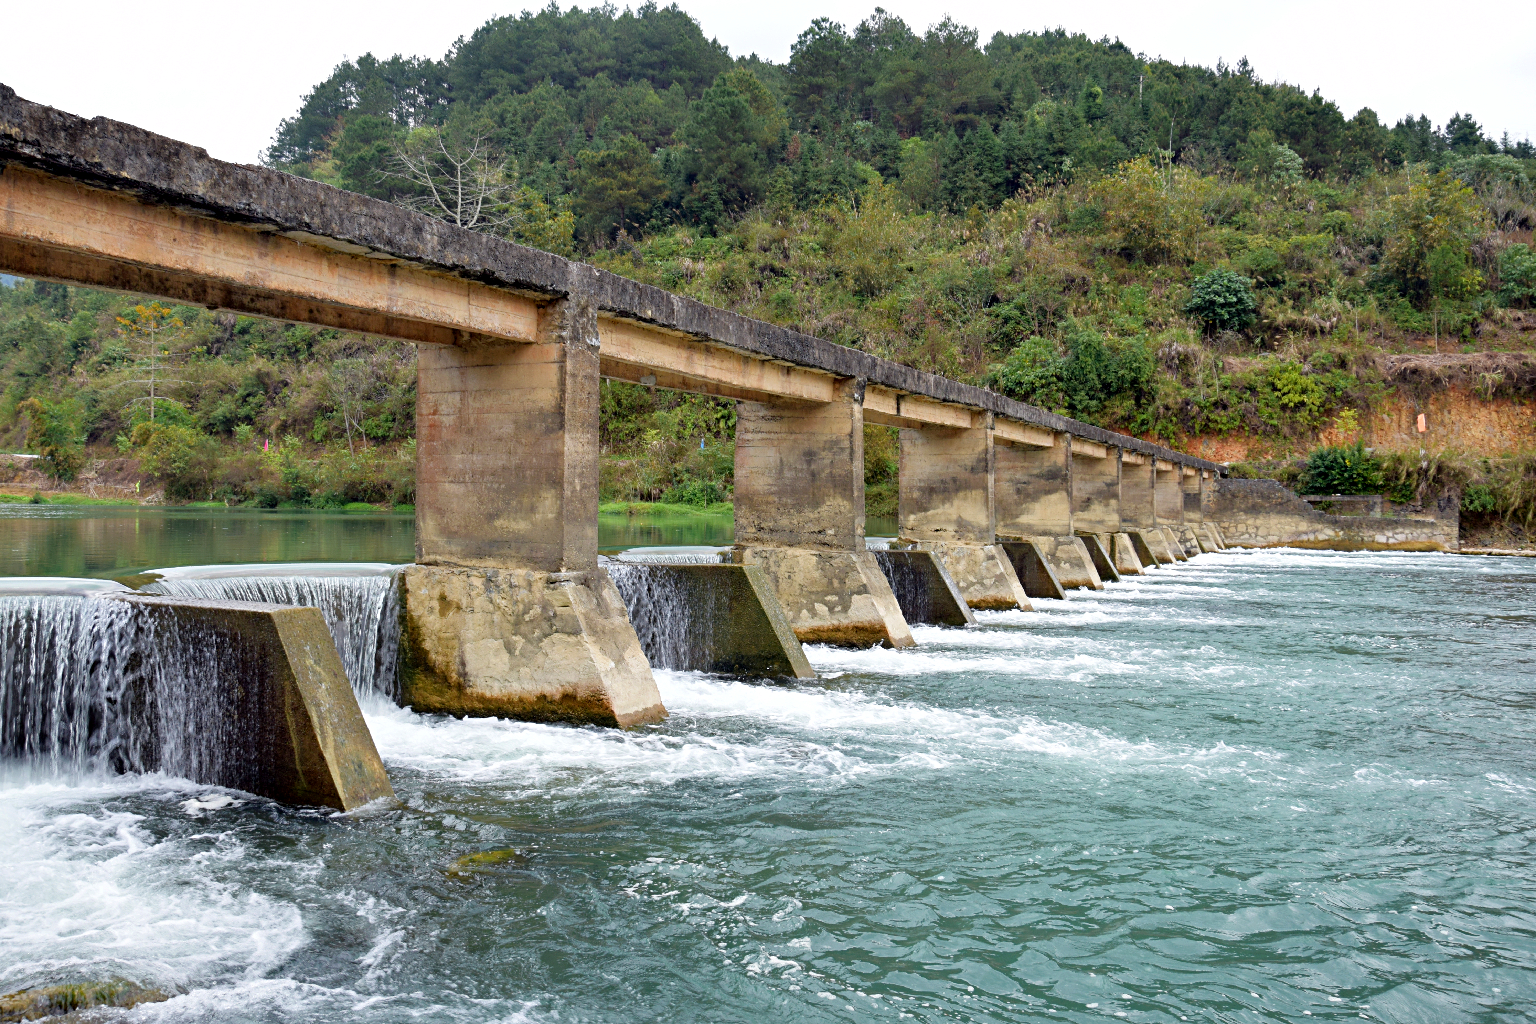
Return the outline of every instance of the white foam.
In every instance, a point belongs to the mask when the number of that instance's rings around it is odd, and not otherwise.
[[[165,802],[207,802],[208,788],[153,775],[78,782],[33,782],[0,789],[0,847],[7,852],[0,864],[0,948],[5,951],[0,979],[5,991],[25,987],[86,964],[92,976],[118,976],[167,990],[195,987],[219,978],[260,976],[276,968],[307,940],[298,908],[223,880],[223,871],[243,860],[247,851],[236,834],[162,839],[145,827],[143,815],[115,808],[129,796]]]

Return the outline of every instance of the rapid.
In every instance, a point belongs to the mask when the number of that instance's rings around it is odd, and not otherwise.
[[[1516,558],[1273,550],[1211,554],[1025,612],[979,613],[976,628],[915,627],[915,649],[807,649],[822,679],[792,685],[662,670],[657,677],[670,719],[633,732],[418,715],[366,696],[364,712],[402,806],[350,815],[296,808],[154,774],[108,775],[11,760],[0,774],[0,992],[74,979],[122,977],[175,995],[121,1014],[153,1021],[1072,1021],[1527,1021],[1536,993],[1536,563]]]

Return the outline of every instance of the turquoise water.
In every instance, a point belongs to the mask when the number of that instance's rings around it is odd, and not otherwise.
[[[1524,559],[1267,551],[1211,555],[1027,613],[983,613],[977,629],[918,628],[911,651],[810,649],[823,680],[793,687],[664,673],[665,725],[629,733],[428,717],[376,704],[366,714],[404,808],[353,818],[296,810],[159,777],[53,780],[10,768],[0,797],[0,991],[57,980],[116,975],[185,993],[134,1013],[134,1020],[607,1021],[1523,1021],[1536,1001],[1536,566]],[[458,857],[506,848],[519,858],[454,873]]]

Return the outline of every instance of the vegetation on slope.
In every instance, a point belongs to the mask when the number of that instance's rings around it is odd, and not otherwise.
[[[806,29],[786,66],[730,56],[681,11],[648,4],[635,11],[549,9],[487,23],[439,60],[365,57],[340,65],[280,127],[267,159],[276,166],[571,256],[772,322],[995,389],[1082,419],[1178,445],[1195,436],[1242,434],[1295,450],[1396,387],[1424,387],[1389,355],[1527,350],[1536,292],[1536,159],[1529,142],[1490,141],[1468,114],[1438,129],[1421,116],[1386,127],[1370,109],[1347,117],[1325,98],[1259,79],[1245,62],[1210,70],[1145,59],[1122,44],[1058,32],[999,34],[987,43],[948,19],[920,34],[880,11],[849,32],[823,18]],[[43,455],[61,478],[79,472],[86,453],[131,456],[175,498],[326,505],[412,501],[414,352],[403,344],[24,281],[0,292],[0,430]],[[603,387],[603,498],[706,507],[731,497],[733,404],[608,382]],[[893,510],[896,462],[891,432],[872,427],[865,438],[871,511]],[[1487,396],[1524,397],[1534,376],[1497,354],[1468,383]],[[146,374],[164,382],[161,401],[146,402]]]

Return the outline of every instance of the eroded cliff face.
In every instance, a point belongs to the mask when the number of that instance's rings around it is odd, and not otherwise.
[[[1465,387],[1450,387],[1422,397],[1400,391],[1384,396],[1368,414],[1359,416],[1360,434],[1367,446],[1386,451],[1403,450],[1455,451],[1467,456],[1488,457],[1505,456],[1536,449],[1536,402],[1506,397],[1486,398]],[[1301,454],[1316,446],[1353,444],[1357,437],[1330,427],[1313,439],[1282,440],[1238,435],[1191,437],[1181,446],[1190,453],[1216,462],[1234,462]],[[1418,431],[1418,416],[1424,415],[1425,431]]]

